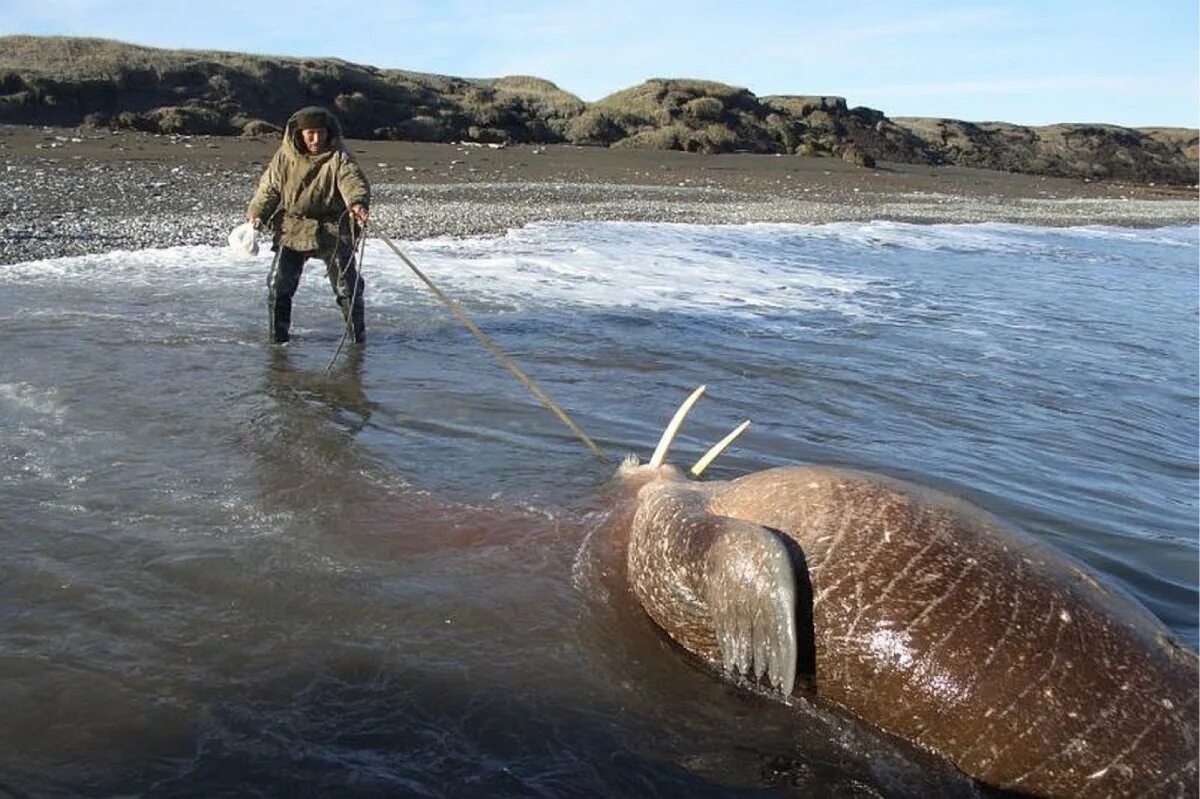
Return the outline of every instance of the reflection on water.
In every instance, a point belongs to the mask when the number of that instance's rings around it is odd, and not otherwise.
[[[270,362],[266,370],[268,392],[277,396],[282,405],[297,401],[312,401],[326,406],[337,424],[348,432],[356,433],[366,425],[376,407],[367,396],[363,384],[365,349],[360,346],[348,347],[324,369],[317,371],[298,366],[291,359],[289,350],[285,345],[269,348]]]

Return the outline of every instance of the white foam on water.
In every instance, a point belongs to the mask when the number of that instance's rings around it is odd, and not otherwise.
[[[453,296],[483,295],[490,301],[525,307],[564,305],[657,312],[684,309],[739,314],[843,307],[866,285],[862,279],[825,272],[819,263],[794,258],[785,261],[765,255],[757,257],[752,246],[718,246],[730,229],[710,226],[632,223],[539,223],[496,237],[460,239],[438,238],[404,244],[410,258],[435,282]],[[408,270],[394,255],[389,261],[384,252],[381,267],[399,282]],[[379,248],[368,246],[368,257],[381,255]]]
[[[251,275],[260,281],[270,268],[272,257],[270,252],[249,258],[239,258],[226,247],[191,245],[157,249],[111,251],[107,253],[30,261],[0,267],[0,284],[14,283],[18,284],[67,281],[78,284],[97,283],[148,286],[163,284],[182,287],[204,285],[215,281],[244,280]]]
[[[1052,229],[1005,223],[923,225],[877,221],[820,225],[756,224],[737,226],[613,222],[537,223],[497,236],[462,238],[442,237],[398,244],[431,280],[453,298],[515,309],[557,306],[661,312],[681,309],[738,316],[821,310],[857,317],[869,314],[880,293],[894,292],[896,287],[855,269],[853,250],[928,252],[957,252],[1060,256],[1065,246],[1093,247],[1095,241],[1110,239],[1176,247],[1196,247],[1197,228],[1126,229],[1096,226]],[[164,287],[171,290],[217,286],[263,291],[273,254],[267,250],[247,260],[220,246],[185,246],[24,262],[0,268],[0,283],[28,284],[49,281]],[[374,237],[366,243],[364,266],[369,302],[395,303],[429,302],[425,287],[382,241]],[[325,283],[324,268],[319,262],[309,262],[304,283]]]
[[[0,485],[26,485],[29,479],[64,487],[73,487],[86,482],[86,476],[72,469],[64,469],[62,465],[72,463],[79,435],[68,426],[69,409],[56,389],[46,389],[25,382],[0,384],[0,417],[3,421],[4,434],[0,441],[0,457],[7,467],[0,471]]]
[[[67,408],[54,389],[45,389],[23,382],[17,383],[0,383],[0,405],[11,413],[38,417],[60,425],[67,415]]]
[[[1053,255],[1072,245],[1087,247],[1098,241],[1127,241],[1175,247],[1195,247],[1200,227],[1180,227],[1141,229],[1095,225],[1073,227],[1047,228],[1005,222],[962,224],[920,224],[880,221],[862,222],[845,222],[811,227],[789,226],[805,231],[813,238],[826,238],[871,248],[897,248],[906,250],[930,252],[988,252],[1002,255],[1031,254]]]
[[[1136,229],[1106,226],[1082,226],[1062,230],[1061,234],[1081,239],[1131,241],[1177,247],[1195,247],[1200,241],[1200,227],[1191,226],[1169,227],[1153,229]]]

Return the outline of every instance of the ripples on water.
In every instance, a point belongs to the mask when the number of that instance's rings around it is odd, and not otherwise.
[[[367,253],[369,347],[364,357],[342,356],[326,376],[339,325],[321,270],[311,269],[298,296],[296,342],[273,352],[262,343],[265,258],[239,262],[217,247],[151,251],[0,266],[0,422],[0,620],[0,794],[283,795],[772,795],[772,785],[818,795],[971,795],[975,790],[938,764],[817,707],[790,709],[738,691],[692,666],[598,578],[591,537],[603,516],[603,487],[610,474],[434,301],[387,250],[371,241]],[[1044,229],[1007,225],[921,226],[878,224],[820,226],[537,225],[501,238],[412,242],[408,252],[613,456],[648,453],[675,405],[697,383],[711,387],[676,447],[685,465],[745,417],[755,426],[713,470],[718,478],[794,461],[845,465],[893,474],[962,495],[1081,559],[1138,598],[1194,648],[1197,638],[1197,230]]]

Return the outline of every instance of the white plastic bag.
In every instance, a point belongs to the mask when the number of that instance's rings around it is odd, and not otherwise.
[[[259,250],[257,237],[257,233],[251,222],[246,221],[234,228],[228,236],[228,243],[234,254],[241,258],[249,258],[257,255]]]

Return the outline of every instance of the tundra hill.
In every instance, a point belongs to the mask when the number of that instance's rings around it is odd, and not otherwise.
[[[758,97],[746,89],[703,80],[652,79],[591,104],[537,77],[464,78],[371,67],[333,58],[289,58],[214,51],[164,50],[92,38],[0,36],[0,123],[128,128],[163,134],[274,135],[291,112],[307,104],[325,105],[337,113],[351,138],[454,142],[464,140],[494,143],[558,143],[715,153],[735,151],[838,158],[869,167],[880,161],[925,164],[950,164],[1065,177],[1190,185],[1198,182],[1196,131],[1173,128],[1134,129],[1108,125],[1057,125],[1037,127],[918,118],[890,119],[877,109],[848,107],[843,97],[802,95]]]
[[[1090,124],[1062,124],[1028,127],[996,122],[972,123],[957,120],[901,117],[893,121],[923,142],[926,148],[941,154],[950,162],[957,165],[1005,171],[1097,179],[1112,178],[1137,182],[1157,182],[1188,185],[1197,183],[1197,137],[1195,131],[1172,128],[1131,129],[1112,125]]]

